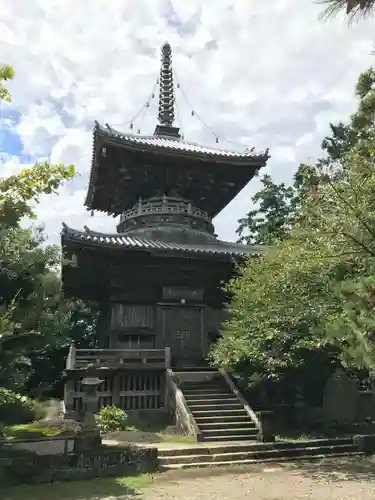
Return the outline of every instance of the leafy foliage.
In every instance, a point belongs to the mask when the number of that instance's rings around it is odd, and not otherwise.
[[[127,415],[123,410],[113,405],[102,407],[96,418],[97,424],[102,434],[105,434],[110,432],[121,431],[128,429],[128,419]]]
[[[7,388],[0,387],[0,421],[6,424],[16,423],[21,424],[33,421],[34,411],[34,403],[30,398],[6,389]]]
[[[42,229],[36,226],[26,229],[19,223],[26,220],[32,221],[36,219],[35,209],[43,195],[57,194],[59,186],[63,183],[72,179],[74,175],[74,167],[41,163],[25,169],[18,174],[0,180],[0,383],[10,388],[24,389],[25,382],[35,371],[34,360],[39,359],[38,369],[42,367],[41,359],[47,360],[46,366],[51,369],[51,358],[53,352],[64,350],[73,338],[79,341],[91,334],[95,326],[96,314],[89,315],[88,306],[79,301],[65,300],[63,296],[59,270],[61,263],[60,251],[56,246],[46,245],[45,237]],[[2,83],[13,77],[13,70],[9,67],[4,67],[0,72],[0,99],[10,100],[9,94]],[[55,369],[61,372],[62,365],[54,363]]]
[[[14,71],[12,67],[8,65],[2,65],[4,66],[0,66],[0,100],[2,100],[6,102],[10,102],[11,100],[10,94],[8,90],[4,85],[4,82],[11,80],[14,78]]]
[[[238,221],[239,225],[236,232],[239,236],[238,243],[255,244],[268,244],[277,239],[283,240],[289,233],[294,214],[295,204],[295,193],[292,187],[287,187],[284,183],[277,185],[274,183],[269,175],[265,175],[261,180],[263,186],[262,190],[254,195],[251,200],[255,205],[259,203],[259,208],[249,211],[246,216]]]
[[[298,201],[292,205],[296,208],[288,236],[280,238],[278,230],[274,231],[275,237],[262,256],[250,258],[240,270],[240,277],[229,284],[228,291],[233,295],[229,308],[231,318],[224,327],[222,337],[211,352],[213,363],[235,369],[247,363],[250,373],[270,379],[280,378],[289,371],[304,367],[314,353],[326,358],[337,358],[337,352],[341,353],[342,361],[353,366],[374,370],[375,361],[373,344],[374,320],[373,296],[374,292],[375,220],[375,130],[374,126],[375,98],[375,71],[371,69],[360,77],[357,85],[358,109],[347,125],[331,126],[332,138],[325,138],[322,149],[329,154],[314,166],[301,166],[295,178],[294,193]],[[302,183],[298,184],[301,171],[303,175]],[[282,210],[280,220],[285,216]]]
[[[323,12],[320,17],[323,19],[327,19],[338,14],[339,12],[344,11],[348,17],[349,21],[362,18],[367,16],[372,13],[375,4],[374,0],[320,0],[317,2],[327,6]]]
[[[46,162],[23,170],[18,174],[0,180],[0,223],[4,230],[10,227],[18,227],[21,218],[28,217],[32,219],[36,218],[34,210],[35,205],[40,201],[40,197],[45,194],[56,194],[59,187],[63,181],[67,181],[73,178],[75,173],[74,165],[70,165],[66,167],[61,164],[53,166]]]

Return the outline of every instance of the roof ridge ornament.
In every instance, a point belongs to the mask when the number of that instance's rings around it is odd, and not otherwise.
[[[172,57],[171,45],[166,41],[161,48],[161,64],[159,80],[159,92],[158,119],[159,123],[156,127],[154,135],[159,136],[164,136],[180,138],[179,129],[173,125],[175,116],[175,112],[174,107],[175,101],[173,80]]]

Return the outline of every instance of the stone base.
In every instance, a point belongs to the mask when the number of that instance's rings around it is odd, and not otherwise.
[[[81,452],[90,451],[94,450],[98,448],[102,445],[102,439],[99,433],[95,432],[92,433],[82,434],[78,436],[78,437],[75,441],[74,452]]]

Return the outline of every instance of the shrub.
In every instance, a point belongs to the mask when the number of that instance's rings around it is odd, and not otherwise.
[[[128,418],[126,413],[121,409],[113,405],[102,407],[96,418],[98,426],[102,434],[106,433],[125,430],[128,428]]]
[[[32,399],[4,388],[0,388],[0,422],[6,425],[15,424],[22,424],[31,422],[34,418],[34,403]]]

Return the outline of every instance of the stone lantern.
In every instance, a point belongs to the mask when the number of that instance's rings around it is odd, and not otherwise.
[[[99,399],[98,392],[98,388],[104,381],[95,376],[90,376],[90,372],[94,368],[94,365],[88,365],[88,375],[81,380],[81,385],[84,393],[83,398],[84,417],[83,417],[81,434],[79,442],[79,446],[80,450],[85,449],[91,449],[101,444],[100,432],[95,419],[95,414],[98,409],[98,403]]]

